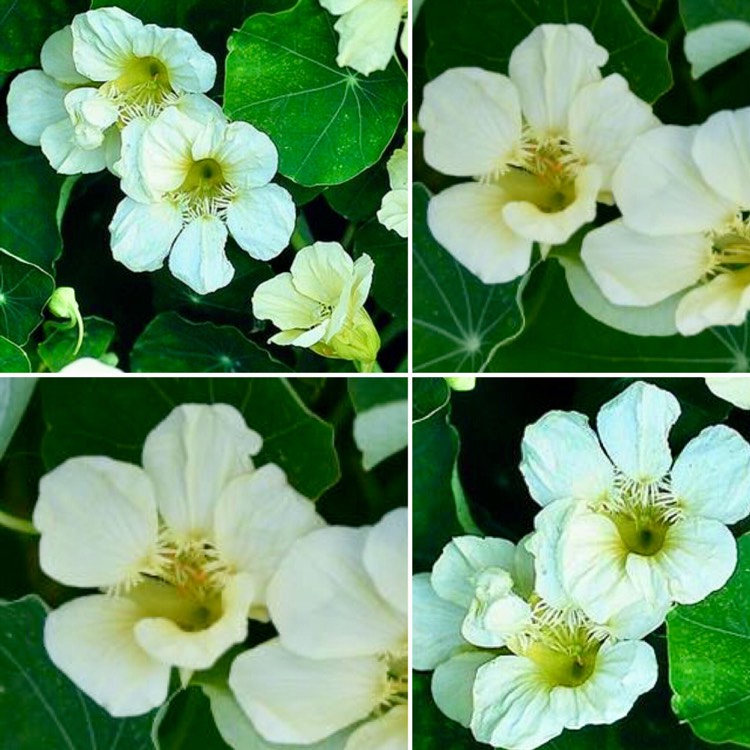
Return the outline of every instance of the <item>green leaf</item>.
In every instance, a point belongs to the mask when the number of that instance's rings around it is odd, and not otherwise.
[[[360,221],[373,215],[380,209],[383,197],[390,188],[388,175],[385,161],[381,160],[378,164],[368,169],[353,179],[341,185],[333,186],[326,190],[325,197],[331,207],[338,213],[351,221]]]
[[[0,372],[5,373],[26,373],[31,372],[31,363],[26,353],[18,346],[4,337],[0,337]]]
[[[136,342],[131,355],[131,368],[133,372],[286,372],[290,369],[271,357],[267,351],[244,337],[236,328],[228,326],[218,326],[212,323],[192,323],[171,312],[157,315]]]
[[[322,8],[317,0],[300,0],[292,10],[272,15],[259,14],[249,18],[229,40],[224,103],[230,118],[246,120],[270,135],[279,150],[280,173],[305,186],[338,184],[349,180],[379,160],[392,139],[399,124],[407,93],[406,77],[395,57],[386,70],[365,77],[348,68],[339,68],[336,64],[338,36],[333,27],[335,19]]]
[[[78,340],[78,333],[75,327],[65,327],[55,323],[50,324],[50,330],[45,340],[39,344],[37,351],[42,361],[51,372],[58,372],[64,367],[77,359],[88,358],[99,359],[108,352],[116,335],[115,326],[110,322],[94,316],[84,318],[84,334],[80,350],[76,351]]]
[[[450,399],[451,392],[449,386],[444,378],[421,378],[415,381],[413,396],[413,420],[418,421],[429,417],[448,403]]]
[[[113,750],[117,747],[132,750],[150,750],[153,746],[151,739],[152,714],[126,719],[115,719],[77,689],[49,660],[43,642],[43,628],[46,612],[43,602],[37,596],[28,596],[15,602],[0,604],[0,715],[4,718],[0,746],[4,750],[40,750],[44,748],[59,750]]]
[[[750,535],[745,535],[738,542],[739,558],[736,571],[724,588],[695,605],[678,607],[670,613],[667,620],[671,685],[674,691],[673,708],[681,719],[689,722],[694,732],[703,739],[714,743],[733,742],[750,747]]]
[[[427,68],[431,79],[453,66],[476,66],[506,74],[511,51],[540,23],[579,23],[589,28],[598,43],[610,52],[609,62],[603,70],[604,74],[618,72],[628,80],[631,89],[644,100],[654,102],[672,86],[672,75],[667,56],[667,45],[644,27],[625,0],[538,0],[522,3],[512,0],[475,0],[462,6],[459,13],[453,0],[432,0],[425,8],[430,46],[427,56]]]
[[[499,346],[518,335],[523,326],[523,315],[520,303],[520,296],[524,283],[522,279],[506,284],[486,285],[450,256],[433,238],[427,226],[427,207],[430,195],[423,185],[415,185],[412,198],[414,263],[413,270],[413,353],[414,369],[418,371],[461,372],[478,372],[483,370]]]
[[[407,382],[405,378],[384,377],[386,378],[351,378],[347,380],[348,391],[356,412],[360,413],[382,404],[406,399],[408,395]]]
[[[156,379],[146,378],[120,379],[116,386],[97,378],[89,379],[45,379],[41,385],[45,418],[49,429],[41,449],[48,470],[74,455],[105,455],[139,465],[146,435],[180,403],[225,403],[233,405],[242,412],[249,426],[263,436],[264,444],[256,464],[277,463],[286,471],[293,486],[309,498],[316,498],[339,480],[340,474],[332,427],[308,410],[286,380],[279,378],[232,378]]]

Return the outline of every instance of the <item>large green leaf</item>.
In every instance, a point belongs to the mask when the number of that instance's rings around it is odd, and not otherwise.
[[[101,359],[108,351],[115,337],[115,328],[112,323],[97,317],[87,317],[83,319],[84,325],[84,333],[80,349],[77,350],[78,342],[78,334],[77,327],[65,327],[58,324],[47,324],[50,328],[44,341],[39,344],[37,351],[44,365],[52,372],[57,372],[77,359],[84,358]]]
[[[427,57],[427,68],[431,78],[451,67],[474,66],[505,73],[512,50],[540,23],[579,23],[589,28],[599,44],[611,53],[604,73],[618,72],[627,79],[632,90],[643,99],[654,102],[672,86],[672,75],[667,56],[667,45],[644,27],[625,0],[532,0],[522,3],[512,0],[477,0],[457,6],[453,0],[430,0],[424,10],[427,17],[428,33],[431,44]]]
[[[711,743],[734,742],[750,748],[750,534],[738,540],[739,558],[736,571],[724,588],[694,606],[678,606],[668,617],[670,680],[674,692],[673,707],[680,718],[689,723],[697,735]]]
[[[457,262],[434,240],[427,226],[427,208],[430,193],[421,185],[415,185],[412,199],[413,227],[413,361],[415,370],[439,372],[477,372],[483,370],[497,348],[503,343],[516,336],[523,326],[523,315],[519,300],[524,282],[520,279],[508,284],[486,285]]]
[[[2,717],[2,731],[0,735],[0,750],[114,750],[118,748],[132,750],[149,750],[153,747],[151,736],[152,714],[126,719],[115,719],[78,690],[49,660],[43,642],[43,628],[46,612],[43,602],[37,596],[28,596],[15,602],[0,604],[0,713]]]
[[[45,418],[49,430],[42,445],[46,467],[51,468],[74,455],[104,455],[139,464],[146,435],[180,403],[228,403],[240,409],[249,425],[263,437],[264,443],[256,464],[277,463],[286,471],[292,484],[307,497],[315,498],[338,481],[340,475],[332,428],[309,411],[286,381],[280,378],[243,378],[149,379],[119,379],[116,385],[99,379],[79,379],[47,380],[41,384]]]
[[[292,10],[271,15],[261,14],[250,17],[229,40],[224,105],[231,118],[246,120],[269,134],[279,150],[281,173],[303,185],[336,184],[347,181],[378,161],[391,141],[399,124],[407,93],[406,77],[395,58],[385,70],[365,77],[348,68],[339,68],[336,63],[338,37],[333,28],[334,18],[323,9],[317,0],[300,0]]]
[[[0,337],[0,372],[5,373],[27,373],[31,371],[31,363],[26,353],[17,345],[3,337]]]
[[[325,197],[331,207],[339,214],[352,221],[360,221],[372,215],[380,208],[383,196],[389,189],[389,180],[385,160],[381,161],[344,184],[333,186],[326,190]]]

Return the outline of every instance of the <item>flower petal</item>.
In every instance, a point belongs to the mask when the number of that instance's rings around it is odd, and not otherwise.
[[[429,165],[447,175],[471,177],[493,174],[510,162],[520,145],[522,128],[521,111],[516,89],[506,76],[476,68],[454,68],[444,72],[425,86],[423,103],[419,113],[419,123],[424,131],[424,157]]]
[[[384,70],[394,55],[397,36],[403,10],[403,0],[370,0],[361,3],[340,17],[334,27],[339,34],[338,55],[336,61],[340,67],[351,67],[366,76],[377,70]]]
[[[503,210],[508,200],[506,192],[497,186],[477,183],[465,183],[450,187],[430,199],[428,207],[428,226],[435,239],[460,263],[486,284],[503,283],[522,276],[529,268],[533,242],[514,233],[503,218]]]
[[[234,268],[228,260],[225,251],[228,230],[223,221],[214,215],[203,215],[196,218],[186,225],[175,241],[169,259],[169,268],[173,275],[199,294],[207,294],[227,286],[234,276]]]
[[[215,507],[222,492],[234,478],[253,471],[252,457],[258,454],[262,446],[262,438],[247,426],[243,417],[234,407],[224,404],[185,404],[176,408],[148,434],[143,450],[143,464],[155,487],[159,510],[170,531],[186,539],[213,539]]]
[[[273,343],[277,345],[284,346],[292,345],[302,347],[311,347],[324,339],[328,328],[329,321],[327,320],[321,324],[309,330],[292,329],[278,333],[269,339],[269,343]]]
[[[750,376],[746,375],[718,375],[705,377],[706,384],[710,391],[716,396],[741,409],[746,410],[750,409]]]
[[[379,522],[372,527],[368,534],[363,553],[363,563],[380,595],[395,609],[408,614],[409,573],[408,536],[408,512],[406,508],[397,508],[384,515]]]
[[[139,467],[103,457],[75,457],[43,476],[40,482],[40,496],[34,511],[33,522],[41,534],[40,549],[40,564],[45,573],[66,585],[84,587],[107,587],[130,581],[142,570],[148,567],[156,550],[158,530],[157,510],[152,486],[147,476]]]
[[[466,610],[437,596],[430,582],[430,574],[421,572],[412,578],[412,667],[418,670],[430,670],[449,658],[456,650],[466,644],[460,633]]]
[[[41,137],[46,128],[61,121],[67,122],[68,116],[63,100],[70,89],[60,84],[44,72],[37,70],[30,70],[22,73],[15,77],[11,83],[7,99],[9,129],[16,138],[29,145],[40,146]]]
[[[60,174],[89,174],[98,172],[106,168],[107,164],[105,151],[104,147],[88,149],[81,148],[78,143],[73,123],[67,118],[47,127],[41,135],[40,143],[42,151],[49,161],[52,167]]]
[[[679,402],[671,393],[654,385],[640,381],[631,385],[616,397],[603,405],[597,417],[597,427],[601,441],[614,464],[631,479],[643,482],[652,482],[664,476],[671,466],[672,458],[668,440],[669,432],[681,413]]]
[[[292,262],[291,271],[294,285],[299,292],[309,298],[332,307],[338,304],[344,290],[351,287],[354,267],[354,262],[338,242],[317,242],[298,252]]]
[[[287,247],[294,228],[296,217],[295,205],[289,193],[278,185],[270,184],[263,187],[241,191],[231,202],[226,214],[227,225],[230,232],[242,249],[255,259],[266,261],[275,257]]]
[[[709,281],[689,291],[683,298],[677,308],[676,319],[678,331],[685,336],[695,335],[713,326],[744,325],[750,306],[750,269],[719,274]]]
[[[385,693],[387,677],[385,664],[375,656],[331,659],[310,659],[287,650],[277,638],[243,653],[233,661],[228,682],[239,704],[262,735],[271,742],[305,744],[315,742],[356,721],[366,718],[381,701]]]
[[[73,55],[73,38],[71,26],[68,25],[52,34],[44,43],[41,50],[40,57],[42,70],[57,81],[64,84],[77,85],[90,83],[89,79],[79,73],[75,66]]]
[[[263,187],[272,179],[278,168],[278,153],[276,147],[267,135],[246,122],[233,122],[227,127],[219,149],[215,152],[214,157],[221,165],[223,174],[229,183],[240,189],[249,189]]]
[[[496,656],[492,651],[471,651],[458,654],[436,667],[431,684],[431,690],[433,698],[440,711],[449,718],[467,728],[470,726],[473,710],[473,691],[477,670]]]
[[[367,721],[354,730],[346,745],[345,750],[406,750],[409,746],[409,735],[408,706],[400,705],[389,709],[385,714]]]
[[[383,198],[380,209],[377,212],[378,221],[390,231],[394,231],[400,236],[404,238],[408,236],[409,225],[408,212],[408,190],[404,189],[390,190]]]
[[[307,329],[315,326],[320,319],[320,303],[300,293],[296,288],[293,282],[291,273],[286,272],[280,274],[269,280],[262,283],[256,288],[252,299],[253,315],[260,320],[270,319],[277,327],[283,330],[296,329]]]
[[[369,528],[328,527],[313,532],[295,542],[268,587],[268,608],[285,647],[314,659],[321,659],[369,655],[386,652],[399,653],[406,645],[407,622],[403,614],[395,610],[380,597],[362,561],[363,552],[369,533]]]

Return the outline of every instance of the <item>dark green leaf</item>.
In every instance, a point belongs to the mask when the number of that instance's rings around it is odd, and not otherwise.
[[[420,378],[413,381],[413,420],[417,421],[427,418],[450,401],[450,390],[444,378]]]
[[[325,196],[330,206],[338,213],[351,221],[360,221],[373,215],[380,208],[383,196],[389,189],[389,180],[385,162],[381,161],[351,180],[341,185],[333,186],[326,190]]]
[[[24,350],[4,337],[0,337],[0,372],[7,373],[27,373],[31,371],[31,364],[29,359]]]
[[[40,325],[43,310],[51,296],[54,289],[54,278],[34,264],[26,262],[4,250],[0,249],[0,335],[18,344],[22,345],[26,343],[30,335]]]
[[[50,324],[50,330],[45,340],[39,344],[37,351],[42,361],[51,372],[57,372],[75,360],[85,357],[99,359],[108,351],[115,337],[115,327],[111,322],[95,317],[86,317],[84,321],[84,334],[80,350],[76,351],[78,340],[78,332],[76,327],[65,327],[55,323]]]
[[[403,378],[349,378],[348,383],[348,389],[354,408],[357,413],[366,411],[377,405],[405,399],[407,398],[407,381]]]

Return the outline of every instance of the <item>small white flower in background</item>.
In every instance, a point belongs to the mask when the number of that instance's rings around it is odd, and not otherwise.
[[[312,502],[293,490],[280,467],[269,463],[255,470],[251,457],[258,454],[263,442],[234,407],[219,404],[179,406],[148,435],[143,451],[143,468],[105,457],[73,457],[42,478],[33,520],[41,534],[40,561],[43,571],[67,586],[101,589],[102,593],[75,599],[50,613],[45,624],[45,645],[52,660],[76,685],[115,716],[140,715],[165,702],[173,665],[185,671],[207,669],[231,646],[246,638],[248,617],[267,620],[266,587],[280,561],[297,538],[323,525]]]
[[[246,122],[228,123],[220,112],[213,114],[210,110],[193,117],[172,106],[160,114],[152,123],[126,129],[123,134],[123,157],[118,165],[127,197],[119,204],[110,226],[113,256],[133,271],[151,271],[160,268],[168,254],[170,272],[200,294],[206,294],[228,285],[234,275],[234,268],[226,257],[225,244],[230,233],[242,249],[256,259],[268,260],[279,254],[288,244],[295,223],[295,206],[288,192],[270,181],[277,171],[278,152],[269,138]]]
[[[572,600],[594,621],[601,622],[629,607],[651,615],[655,628],[673,603],[696,603],[725,584],[736,566],[736,543],[727,526],[747,516],[750,511],[750,447],[737,432],[723,425],[708,427],[688,443],[674,463],[668,442],[669,431],[680,415],[679,403],[671,393],[639,381],[603,406],[597,417],[598,438],[585,416],[575,412],[552,411],[527,428],[523,440],[521,469],[533,498],[544,507],[535,520],[536,533],[530,543],[537,559],[538,591],[550,603]]]
[[[268,608],[280,637],[237,656],[232,666],[229,682],[237,700],[258,731],[270,742],[307,744],[321,740],[354,723],[363,721],[348,738],[346,750],[365,748],[407,749],[408,743],[408,661],[407,657],[408,605],[408,514],[405,508],[389,512],[373,527],[352,528],[332,527],[315,531],[296,542],[282,563],[268,588]]]
[[[718,397],[726,401],[743,410],[750,410],[750,376],[721,376],[705,377],[707,387]]]
[[[269,339],[270,343],[307,347],[323,356],[350,360],[371,365],[376,359],[380,344],[378,333],[364,307],[372,281],[374,264],[366,253],[354,261],[338,243],[318,242],[297,252],[289,272],[282,273],[258,286],[252,298],[253,313],[257,319],[269,319],[282,331]]]
[[[595,218],[597,201],[611,203],[611,177],[625,151],[637,135],[659,124],[650,107],[631,92],[625,79],[615,73],[603,79],[600,72],[609,55],[582,25],[540,25],[512,51],[508,76],[475,68],[457,68],[446,71],[426,85],[418,121],[425,132],[424,153],[427,164],[450,176],[475,178],[473,182],[452,186],[430,200],[427,224],[435,238],[464,266],[486,283],[506,282],[524,274],[529,267],[534,242],[540,243],[544,256],[551,245],[564,244],[577,229]]]
[[[431,687],[436,704],[448,717],[471,728],[476,740],[509,750],[533,750],[567,729],[577,729],[589,724],[613,723],[627,714],[639,695],[654,687],[658,668],[652,648],[644,642],[616,639],[618,629],[629,629],[614,620],[605,628],[590,621],[582,611],[573,607],[553,608],[535,592],[533,563],[522,542],[516,547],[506,540],[465,536],[448,543],[431,574],[418,574],[413,581],[414,631],[413,657],[415,669],[435,669]]]
[[[750,157],[750,109],[715,113],[700,127],[665,126],[640,136],[625,155],[614,178],[614,193],[623,218],[586,235],[581,255],[589,271],[609,301],[626,306],[650,306],[679,293],[683,294],[676,311],[677,330],[684,335],[694,335],[712,326],[744,324],[750,307],[750,193],[746,165]]]
[[[408,0],[320,0],[320,5],[334,15],[340,16],[334,27],[339,36],[337,64],[341,67],[350,67],[367,76],[374,71],[385,69],[393,57],[400,25],[408,10]],[[405,25],[401,37],[401,50],[408,55],[408,30]]]
[[[84,377],[88,376],[95,377],[108,377],[122,375],[123,371],[114,366],[95,358],[87,357],[82,357],[72,362],[59,370],[58,374],[67,376]]]
[[[377,213],[378,220],[388,229],[394,231],[402,237],[408,237],[408,151],[405,147],[395,150],[389,159],[387,165],[391,190],[383,198],[381,207]]]

